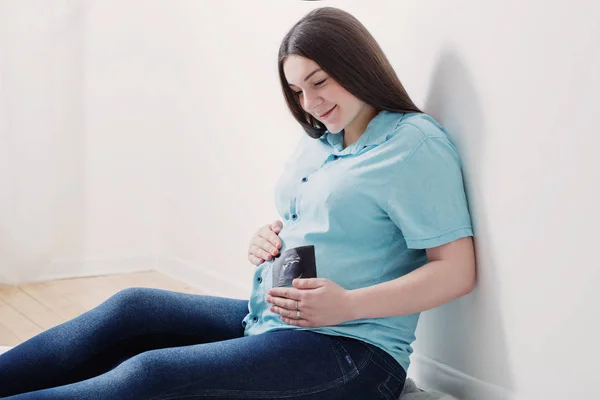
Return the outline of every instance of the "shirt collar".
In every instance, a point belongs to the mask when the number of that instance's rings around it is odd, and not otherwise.
[[[403,114],[401,113],[382,110],[373,118],[369,122],[364,132],[357,141],[346,148],[342,150],[343,142],[343,137],[341,132],[336,134],[326,131],[319,139],[330,144],[334,149],[334,154],[355,154],[363,148],[374,145],[378,145],[385,142],[389,129],[383,129],[386,127],[394,128],[396,124],[391,123],[395,120],[400,118]]]

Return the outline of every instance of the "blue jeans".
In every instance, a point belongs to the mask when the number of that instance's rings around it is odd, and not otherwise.
[[[40,333],[0,356],[0,398],[13,400],[40,399],[130,400],[213,399],[361,399],[397,399],[403,387],[406,375],[405,371],[387,352],[359,340],[291,329],[244,337],[241,321],[248,312],[248,301],[146,288],[131,288],[120,291],[96,307],[71,320]]]

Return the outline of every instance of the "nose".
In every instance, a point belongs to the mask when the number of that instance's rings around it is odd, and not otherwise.
[[[303,94],[303,102],[305,111],[306,111],[314,115],[313,109],[314,110],[320,103],[321,105],[321,100],[317,96],[310,93],[311,92],[307,92]]]

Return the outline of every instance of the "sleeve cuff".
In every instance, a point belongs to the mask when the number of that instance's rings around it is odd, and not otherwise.
[[[440,246],[446,244],[463,237],[474,236],[472,228],[466,227],[467,228],[462,228],[451,231],[435,237],[422,239],[413,239],[405,238],[408,248],[415,249],[423,249],[435,247]]]

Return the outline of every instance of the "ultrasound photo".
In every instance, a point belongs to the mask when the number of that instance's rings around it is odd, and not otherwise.
[[[316,278],[316,267],[314,247],[312,244],[308,246],[302,246],[286,250],[279,255],[274,262],[272,271],[273,275],[273,287],[277,287],[292,286],[293,279],[300,278]]]

